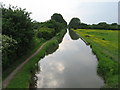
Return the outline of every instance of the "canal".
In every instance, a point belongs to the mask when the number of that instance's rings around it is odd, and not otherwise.
[[[37,88],[99,88],[103,86],[104,86],[104,82],[102,78],[97,74],[97,67],[98,61],[96,57],[92,52],[92,49],[80,38],[79,37],[75,32],[67,30],[67,32],[64,37],[62,42],[60,43],[58,48],[54,53],[47,55],[37,63],[39,69],[36,73],[37,81]]]

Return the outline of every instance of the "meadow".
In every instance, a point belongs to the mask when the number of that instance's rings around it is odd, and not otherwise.
[[[118,41],[119,43],[118,36],[118,32],[120,31],[114,30],[103,30],[87,29],[78,29],[74,30],[76,33],[80,35],[80,37],[82,37],[85,41],[89,43],[89,44],[92,49],[93,53],[97,56],[98,60],[98,64],[97,68],[98,67],[97,71],[100,76],[102,76],[105,81],[105,86],[103,87],[109,87],[107,88],[115,87],[113,88],[118,87],[118,65],[120,65],[120,63],[118,59],[118,54],[119,56],[120,52],[118,49]]]

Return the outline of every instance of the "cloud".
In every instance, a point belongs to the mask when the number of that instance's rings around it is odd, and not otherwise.
[[[72,19],[71,18],[75,17],[79,17],[83,22],[92,23],[98,22],[98,19],[97,21],[95,20],[96,18],[93,20],[93,18],[91,18],[95,13],[97,10],[92,13],[89,9],[91,8],[86,8],[88,7],[84,4],[82,3],[85,2],[89,3],[96,2],[113,2],[113,0],[1,0],[4,4],[8,5],[11,4],[15,6],[21,7],[22,8],[26,8],[27,11],[32,12],[31,17],[33,19],[38,21],[43,22],[50,19],[53,14],[56,13],[61,13],[66,21],[68,22]],[[114,0],[114,2],[118,2],[120,0]],[[96,9],[100,10],[102,9],[98,8]],[[116,13],[115,11],[112,13]],[[110,23],[112,20],[114,19],[110,20]],[[107,17],[103,18],[104,19]],[[93,8],[95,8],[94,6]],[[107,12],[106,10],[105,12]],[[113,18],[112,16],[111,18]],[[114,7],[113,8],[114,10]]]

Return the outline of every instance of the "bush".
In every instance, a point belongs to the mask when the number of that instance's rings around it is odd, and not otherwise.
[[[43,27],[39,29],[38,32],[37,36],[40,38],[43,38],[47,40],[51,39],[54,35],[55,37],[55,30],[47,27]]]
[[[2,49],[1,47],[2,51],[2,67],[4,71],[6,68],[7,68],[15,61],[16,57],[16,52],[18,45],[17,47],[18,44],[16,40],[12,39],[12,38],[5,35],[2,35]]]
[[[34,33],[33,28],[33,24],[30,18],[30,15],[31,13],[25,11],[27,10],[23,9],[17,7],[9,6],[9,8],[4,8],[6,7],[2,6],[2,26],[3,42],[3,46],[2,44],[3,50],[3,57],[2,55],[3,61],[3,70],[7,69],[9,65],[10,65],[17,60],[18,60],[19,56],[20,56],[24,55],[27,51],[31,44],[32,38],[33,40]],[[16,45],[15,41],[16,43],[17,41],[17,47]]]

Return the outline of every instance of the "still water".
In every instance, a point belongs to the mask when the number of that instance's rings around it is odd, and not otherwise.
[[[52,54],[50,54],[46,56],[38,62],[38,66],[40,70],[34,75],[36,75],[38,79],[37,80],[37,88],[99,88],[103,86],[104,84],[104,83],[103,79],[99,76],[98,77],[97,70],[97,66],[98,62],[96,57],[92,52],[91,48],[84,43],[73,31],[67,31],[67,32],[64,37],[62,42],[59,44],[59,48]]]

